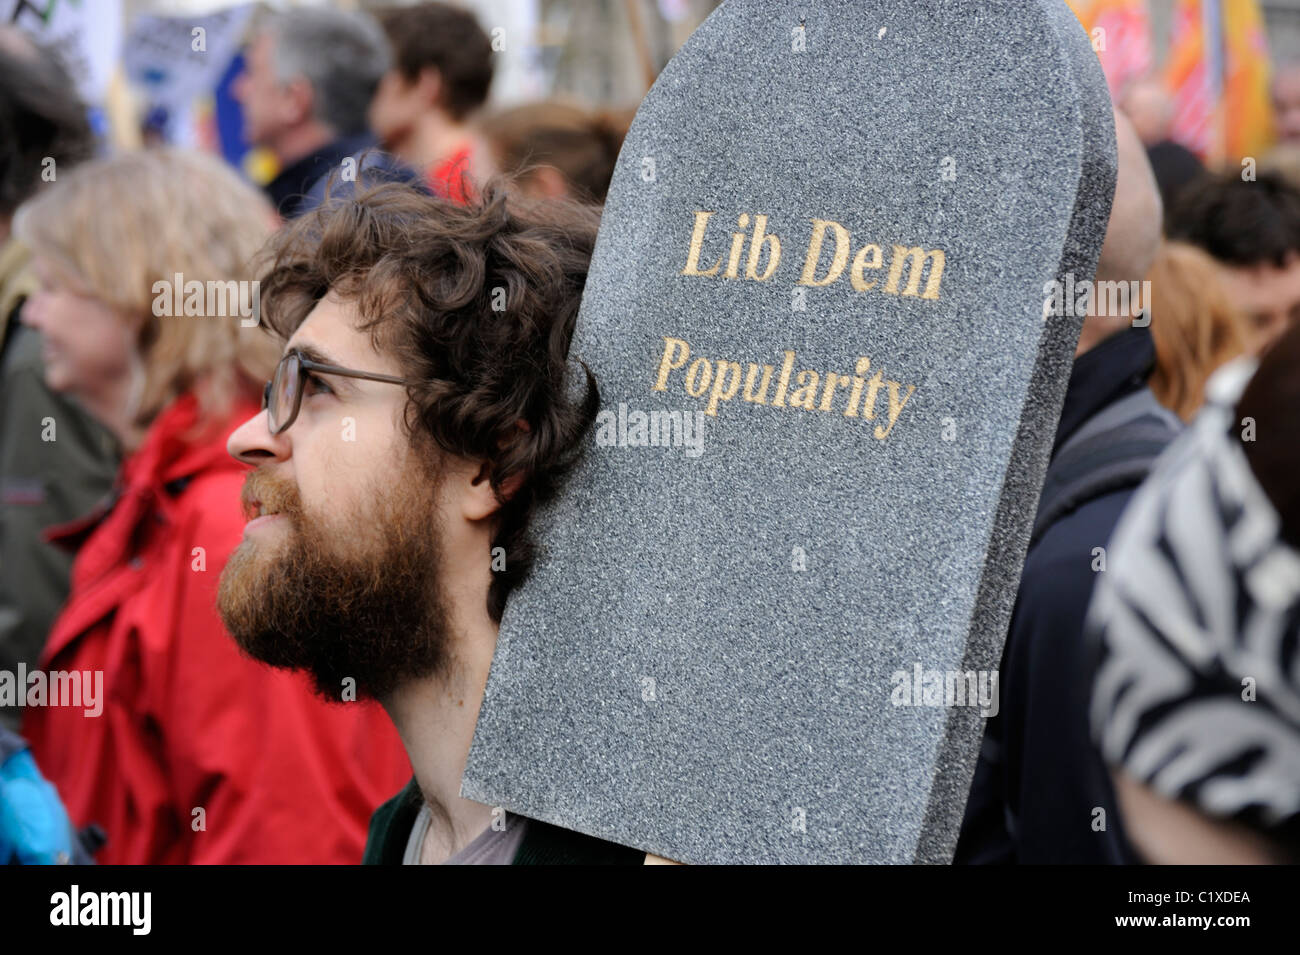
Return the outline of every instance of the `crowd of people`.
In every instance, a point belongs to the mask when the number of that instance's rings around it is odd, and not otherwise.
[[[313,8],[267,16],[254,23],[236,90],[248,140],[274,154],[280,172],[260,190],[216,156],[168,147],[104,154],[57,56],[13,29],[0,29],[0,480],[0,672],[79,675],[83,706],[28,705],[25,685],[0,711],[0,860],[123,863],[644,863],[652,856],[462,799],[460,783],[505,604],[531,566],[530,519],[577,460],[599,407],[597,382],[568,356],[601,210],[630,116],[554,100],[492,110],[493,45],[470,11],[428,2],[378,15]],[[957,848],[956,862],[1295,861],[1300,855],[1300,458],[1300,189],[1283,157],[1256,174],[1208,170],[1168,137],[1168,106],[1152,87],[1136,87],[1115,112],[1119,175],[1096,280],[1151,285],[1116,315],[1095,299],[1082,329],[1000,669],[1001,707],[988,723]],[[198,289],[256,287],[254,315],[177,315],[159,305],[185,301]]]
[[[430,794],[455,797],[459,780],[442,763],[467,736],[482,688],[477,669],[458,675],[455,693],[428,690],[467,649],[455,647],[468,627],[493,628],[509,588],[527,569],[527,514],[568,460],[590,407],[568,405],[558,387],[603,198],[628,119],[554,101],[483,113],[493,71],[491,43],[470,12],[436,3],[396,10],[384,19],[326,9],[293,10],[256,23],[236,89],[248,140],[273,152],[281,171],[260,191],[218,157],[165,147],[98,157],[85,112],[56,56],[13,29],[0,33],[0,124],[3,128],[3,416],[4,505],[0,669],[102,675],[103,697],[94,707],[36,706],[3,697],[6,726],[26,738],[25,772],[43,775],[60,798],[77,838],[56,839],[41,858],[81,858],[87,843],[101,863],[360,862],[373,812],[416,774]],[[256,319],[172,313],[188,283],[258,283]],[[454,799],[451,829],[437,828],[427,851],[461,846],[479,820]],[[488,284],[508,287],[511,324],[483,325]],[[464,461],[490,462],[465,474],[463,512],[434,522]],[[490,574],[487,542],[506,549],[508,572]],[[440,760],[422,749],[431,726],[458,730],[436,742]],[[409,421],[399,412],[409,395],[420,412]]]
[[[1285,478],[1300,462],[1295,385],[1300,369],[1300,183],[1279,172],[1242,167],[1208,172],[1190,152],[1167,139],[1156,92],[1139,87],[1115,113],[1119,170],[1110,219],[1097,267],[1097,282],[1149,283],[1149,295],[1131,297],[1113,314],[1096,297],[1083,324],[1000,668],[1001,710],[987,725],[956,852],[958,863],[1268,862],[1300,860],[1300,567],[1297,486]]]

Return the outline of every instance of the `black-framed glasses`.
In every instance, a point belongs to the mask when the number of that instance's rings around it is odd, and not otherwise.
[[[360,371],[314,361],[295,349],[286,354],[277,365],[272,379],[265,384],[261,408],[268,411],[268,424],[273,435],[281,434],[291,426],[299,413],[303,391],[303,380],[310,374],[327,374],[406,385],[416,384],[414,380],[382,374]]]

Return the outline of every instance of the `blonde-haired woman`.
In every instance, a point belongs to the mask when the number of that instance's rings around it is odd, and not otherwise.
[[[39,666],[45,672],[80,673],[79,699],[26,708],[23,729],[45,774],[57,785],[76,825],[100,824],[108,837],[99,860],[108,863],[348,863],[360,860],[370,812],[410,775],[404,751],[383,711],[357,703],[335,707],[315,698],[304,678],[270,670],[240,656],[214,608],[219,574],[244,530],[239,495],[246,469],[226,453],[227,438],[236,425],[255,413],[279,348],[257,323],[258,296],[250,268],[275,219],[261,195],[213,156],[158,149],[85,163],[19,211],[14,232],[31,247],[42,290],[27,301],[21,318],[42,333],[47,385],[74,396],[120,441],[125,457],[112,498],[88,519],[50,531],[50,538],[77,549],[70,596],[49,635]],[[57,422],[32,422],[32,440],[57,438]]]
[[[1218,265],[1206,252],[1183,242],[1165,241],[1148,275],[1151,301],[1151,327],[1156,353],[1156,367],[1148,383],[1159,401],[1185,421],[1191,421],[1203,402],[1205,385],[1212,372],[1227,361],[1256,348],[1246,324],[1218,280]]]

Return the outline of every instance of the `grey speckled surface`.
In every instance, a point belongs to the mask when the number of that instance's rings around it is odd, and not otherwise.
[[[685,374],[697,357],[776,366],[767,404],[726,400],[705,420],[703,449],[591,445],[577,476],[536,524],[543,551],[533,577],[508,606],[461,790],[467,797],[687,862],[947,862],[951,857],[984,722],[975,707],[893,706],[894,672],[995,670],[1078,334],[1078,318],[1043,320],[1043,284],[1066,273],[1090,279],[1103,236],[1116,172],[1108,94],[1087,37],[1062,0],[884,0],[807,4],[728,0],[679,51],[642,104],[618,161],[573,348],[595,371],[606,410],[703,412],[712,386],[697,400],[685,391]],[[795,351],[794,369],[852,376],[859,356],[913,392],[884,441],[873,430],[888,420],[888,385],[879,392],[875,421],[845,416],[851,385],[832,392],[830,410],[794,408],[772,406],[784,351]],[[739,214],[766,214],[783,256],[766,281],[745,280],[746,239],[735,279],[683,275],[697,210],[709,211],[699,264],[725,267]],[[803,312],[791,308],[815,217],[840,222],[851,234],[850,264],[832,285],[806,288]],[[937,300],[883,292],[894,242],[946,252]],[[867,241],[883,248],[876,287],[857,292],[850,282],[853,257]],[[691,359],[653,391],[668,336],[689,342]],[[832,264],[829,236],[817,275]],[[805,50],[792,50],[801,21]]]

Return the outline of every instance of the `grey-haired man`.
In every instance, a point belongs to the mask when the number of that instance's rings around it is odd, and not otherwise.
[[[252,144],[270,149],[281,169],[265,188],[275,207],[286,220],[309,210],[314,200],[307,199],[315,183],[342,169],[345,160],[376,144],[367,127],[367,109],[390,60],[388,43],[381,27],[368,14],[327,9],[295,9],[269,18],[261,24],[245,51],[245,70],[237,79],[232,89],[244,112],[244,137]]]

